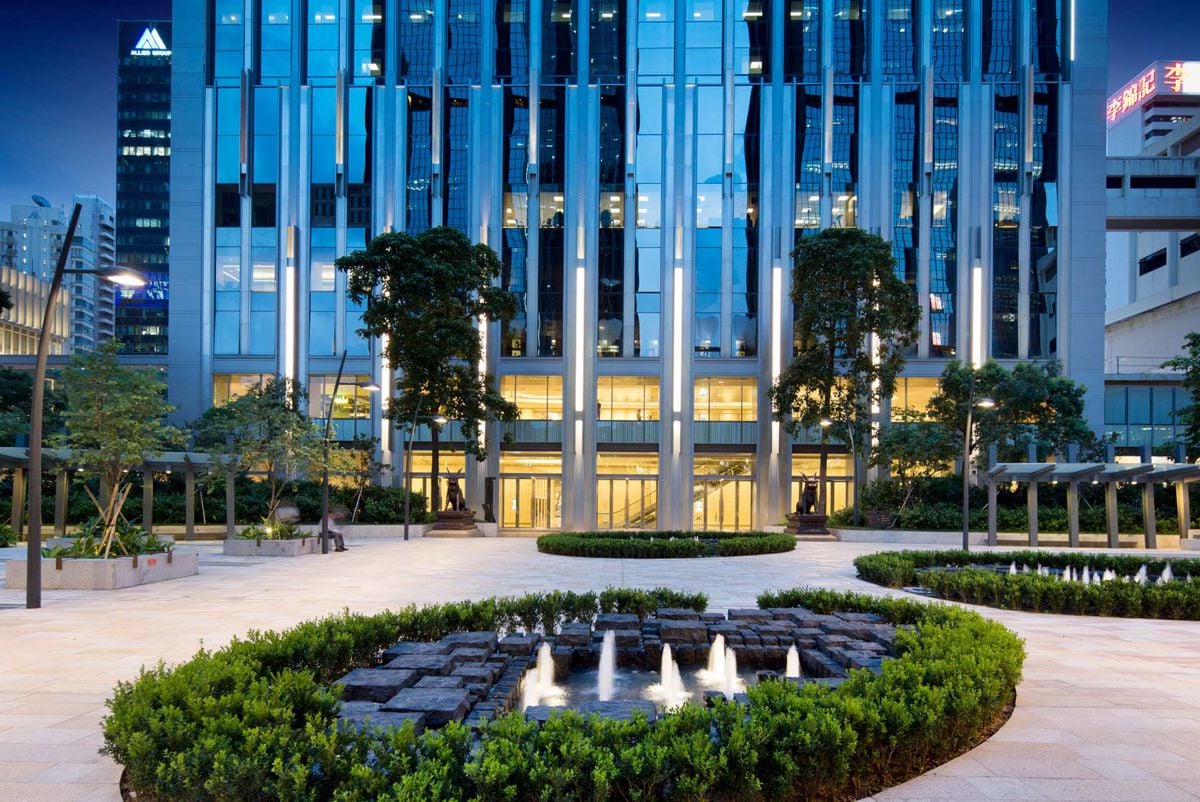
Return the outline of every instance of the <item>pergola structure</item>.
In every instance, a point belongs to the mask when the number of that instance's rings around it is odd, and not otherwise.
[[[192,538],[195,532],[196,477],[199,472],[208,473],[217,458],[204,452],[162,452],[145,454],[141,468],[143,483],[142,525],[149,532],[153,532],[154,472],[171,473],[176,470],[182,471],[185,478],[185,537]],[[28,456],[26,448],[0,447],[0,467],[13,470],[12,526],[19,536],[22,532],[23,520],[22,512],[26,506],[28,475]],[[43,463],[56,471],[54,534],[59,537],[65,535],[71,452],[65,449],[48,449],[43,451]],[[226,475],[225,485],[226,499],[226,536],[233,537],[235,533],[235,475],[231,472]]]
[[[1200,465],[1185,463],[1156,464],[1148,462],[1134,463],[999,463],[988,470],[986,477],[988,489],[988,545],[997,545],[997,519],[996,515],[997,485],[1006,482],[1026,484],[1029,544],[1032,548],[1038,545],[1038,484],[1067,482],[1068,537],[1070,547],[1079,546],[1079,485],[1085,482],[1105,484],[1105,515],[1108,547],[1119,548],[1117,486],[1122,483],[1135,482],[1142,484],[1142,509],[1146,548],[1157,548],[1155,504],[1153,488],[1156,482],[1175,483],[1180,536],[1187,539],[1190,529],[1190,502],[1187,484],[1200,480]]]

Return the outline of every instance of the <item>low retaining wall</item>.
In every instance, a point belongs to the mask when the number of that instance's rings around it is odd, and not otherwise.
[[[345,524],[338,527],[344,532],[345,539],[404,538],[404,524]],[[432,524],[409,524],[409,539],[423,537],[432,528]],[[319,523],[298,525],[301,530],[313,533],[319,537],[321,528]]]
[[[261,540],[240,538],[228,539],[223,542],[223,553],[227,556],[287,557],[297,557],[303,555],[318,553],[320,549],[320,537],[306,537],[293,539],[277,540]]]
[[[936,545],[952,547],[962,545],[962,532],[950,531],[898,530],[863,529],[830,527],[830,531],[838,541],[860,543],[882,543],[908,545]],[[986,545],[987,536],[985,532],[971,532],[969,537],[971,545]]]
[[[42,559],[42,589],[47,590],[113,590],[190,576],[198,573],[198,554],[194,552],[172,552],[106,559],[63,558],[59,569],[56,565],[59,561],[52,559]],[[26,588],[27,560],[14,560],[5,562],[5,587],[9,589]]]
[[[76,542],[76,537],[51,537],[43,540],[43,547],[47,548],[70,547]],[[156,535],[157,539],[165,543],[175,543],[175,537],[170,535]],[[114,543],[113,549],[117,548]]]
[[[829,529],[839,541],[859,543],[880,543],[904,545],[933,545],[949,547],[960,547],[962,542],[962,531],[893,530],[838,528]],[[1009,548],[1028,548],[1028,532],[999,532],[996,545]],[[1200,543],[1189,545],[1177,535],[1158,533],[1157,538],[1159,550],[1189,549],[1200,549]],[[1038,547],[1069,548],[1069,541],[1067,533],[1038,532]],[[1080,533],[1080,547],[1093,548],[1107,548],[1107,536],[1102,533]],[[1144,534],[1131,534],[1119,535],[1119,548],[1145,549]],[[988,545],[986,532],[970,532],[970,544],[974,546]]]

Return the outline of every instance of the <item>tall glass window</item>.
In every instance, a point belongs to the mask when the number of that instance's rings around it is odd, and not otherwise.
[[[858,85],[835,85],[832,140],[831,184],[833,194],[832,227],[857,227],[857,186],[859,165],[858,148],[858,123],[859,89]]]
[[[258,77],[262,84],[279,84],[291,75],[291,0],[260,0],[259,9],[259,39],[258,56],[259,60]]]
[[[356,303],[347,297],[345,301],[345,328],[344,347],[349,356],[370,356],[370,340],[358,333],[363,326],[362,316],[366,309],[365,301]],[[348,228],[346,234],[347,252],[365,250],[369,232],[364,228]]]
[[[540,178],[538,264],[538,318],[539,354],[543,356],[561,356],[563,339],[563,293],[565,205],[564,186],[566,167],[565,119],[566,93],[564,87],[543,87],[540,91],[539,113],[538,160]]]
[[[239,228],[217,228],[215,234],[214,330],[213,353],[219,355],[237,355],[240,349],[241,269],[241,233]]]
[[[365,87],[351,87],[348,91],[348,149],[346,189],[347,199],[347,220],[350,227],[370,226],[371,221],[371,189],[373,170],[373,156],[374,106],[372,91]]]
[[[982,66],[984,77],[1001,80],[1011,79],[1014,73],[1017,25],[1017,10],[1015,0],[982,0]]]
[[[385,27],[384,21],[385,3],[381,0],[353,0],[353,60],[351,65],[353,72],[353,82],[360,84],[369,84],[382,82],[384,73]]]
[[[599,356],[622,356],[627,318],[625,307],[625,247],[624,190],[625,92],[623,86],[603,86],[600,93],[599,148],[599,189],[600,205],[598,237],[598,299],[597,352]]]
[[[589,68],[589,81],[620,80],[625,77],[626,27],[623,3],[618,0],[596,0],[590,3]]]
[[[694,351],[697,357],[721,357],[721,286],[722,282],[721,253],[721,229],[718,222],[717,228],[697,228],[695,232],[694,320]]]
[[[218,85],[238,84],[243,64],[244,40],[243,27],[244,23],[243,0],[214,0],[213,6],[212,71],[214,83]]]
[[[309,0],[307,7],[308,14],[307,25],[307,76],[310,84],[331,86],[335,83],[338,66],[339,36],[339,0]]]
[[[992,315],[992,356],[996,358],[1017,358],[1019,354],[1018,327],[1020,260],[1019,256],[1021,131],[1020,118],[1020,91],[1018,85],[998,84],[995,88],[993,120],[993,153],[994,173],[992,199],[993,204],[992,267],[993,280],[991,297]]]
[[[935,80],[957,81],[962,79],[964,75],[966,50],[963,0],[932,0],[931,13],[932,17],[931,48]]]
[[[722,68],[723,4],[718,0],[686,0],[687,15],[685,23],[685,71],[688,82],[705,83],[718,83]]]
[[[504,213],[501,249],[502,269],[501,285],[516,296],[517,304],[516,317],[503,323],[504,333],[501,344],[501,353],[505,356],[521,356],[526,354],[527,316],[527,242],[529,109],[528,90],[524,87],[512,87],[504,89],[503,125]]]
[[[537,421],[561,421],[563,408],[563,388],[561,375],[508,375],[500,378],[500,392],[504,399],[518,406],[519,419]]]
[[[832,0],[833,6],[832,59],[835,75],[839,77],[862,78],[865,73],[866,26],[866,7],[865,0]]]
[[[596,470],[597,474],[596,504],[597,508],[596,528],[622,530],[629,529],[654,528],[657,521],[657,496],[658,454],[601,452],[597,456]]]
[[[578,0],[545,0],[543,4],[542,35],[542,77],[552,81],[562,80],[573,81],[576,77],[577,28],[578,24]]]
[[[335,192],[337,149],[337,109],[335,88],[313,88],[311,95],[311,143],[310,160],[311,221],[313,225],[333,225],[335,220]]]
[[[497,80],[503,83],[513,80],[527,80],[529,71],[529,0],[496,0],[496,62],[495,71]]]
[[[638,28],[637,32],[638,62],[637,66],[639,83],[654,83],[667,82],[674,73],[674,2],[670,0],[638,0]]]
[[[241,169],[241,93],[237,87],[221,87],[216,90],[216,157],[215,216],[216,226],[234,228],[241,224],[241,198],[240,191]]]
[[[254,228],[251,232],[251,264],[249,353],[255,355],[273,355],[276,349],[277,269],[278,231],[274,228]]]
[[[442,157],[446,178],[443,200],[444,207],[443,218],[444,224],[456,228],[464,233],[468,231],[471,202],[469,195],[469,148],[470,136],[469,91],[467,87],[456,86],[445,89],[445,96],[442,144],[444,153]]]
[[[723,324],[721,307],[723,278],[722,245],[722,211],[724,172],[723,116],[711,110],[723,108],[723,88],[719,86],[701,86],[696,89],[693,128],[694,132],[695,202],[696,210],[694,242],[695,250],[693,287],[694,291],[694,322],[693,345],[697,357],[718,357],[722,355]]]
[[[770,0],[738,0],[735,4],[741,23],[735,26],[734,37],[734,69],[736,74],[749,76],[753,82],[771,79],[771,27]]]
[[[893,255],[896,261],[896,274],[910,286],[915,294],[917,289],[918,261],[915,247],[918,237],[920,218],[916,191],[920,181],[919,90],[916,84],[897,85],[894,92],[893,123],[893,187],[892,194],[893,216]]]
[[[733,190],[734,196],[732,266],[732,357],[750,357],[757,355],[758,311],[759,211],[758,206],[761,177],[760,90],[759,86],[734,86],[734,149]]]
[[[398,48],[397,75],[402,81],[412,84],[431,84],[434,62],[435,19],[433,10],[427,0],[399,0],[397,34]]]
[[[407,177],[406,186],[406,231],[411,234],[422,232],[431,226],[432,135],[432,92],[427,88],[410,87],[408,93],[408,118],[406,152]]]
[[[1039,76],[1056,77],[1062,73],[1061,60],[1062,20],[1060,14],[1060,0],[1032,0],[1034,6],[1032,19],[1033,31],[1034,69]]]
[[[1056,331],[1058,202],[1057,181],[1059,134],[1059,86],[1055,83],[1035,84],[1032,113],[1034,154],[1032,163],[1033,183],[1030,204],[1029,303],[1029,358],[1051,358],[1057,351]]]
[[[334,264],[336,256],[336,230],[331,227],[314,227],[310,233],[310,286],[309,309],[309,354],[315,356],[330,356],[336,354],[336,278]]]
[[[957,227],[958,155],[958,85],[936,85],[934,91],[932,203],[930,269],[930,353],[935,356],[954,356],[956,352],[956,328],[958,307],[957,286],[958,280]]]
[[[881,19],[883,43],[880,58],[880,65],[882,74],[910,80],[915,79],[917,67],[916,38],[916,20],[920,17],[916,0],[883,0],[882,15]]]
[[[449,7],[448,53],[446,59],[446,72],[448,82],[452,84],[476,84],[480,81],[482,48],[482,27],[481,22],[482,0],[451,0]]]
[[[822,186],[824,150],[823,141],[823,112],[820,86],[801,86],[796,87],[795,162],[795,227],[798,231],[797,238],[805,231],[814,231],[820,227],[820,195]]]
[[[636,220],[638,228],[658,228],[661,224],[661,196],[664,153],[664,109],[663,96],[664,90],[660,87],[638,87],[638,110],[635,161],[635,172],[637,192]]]
[[[788,9],[784,39],[784,72],[786,80],[802,82],[820,80],[820,4],[815,0],[788,0]]]
[[[257,227],[274,227],[276,223],[276,186],[278,178],[280,156],[279,150],[280,102],[279,89],[259,87],[254,89],[254,111],[251,225]]]
[[[662,262],[661,229],[639,229],[635,233],[635,309],[634,356],[645,357],[658,357],[660,353],[661,319],[661,268]]]

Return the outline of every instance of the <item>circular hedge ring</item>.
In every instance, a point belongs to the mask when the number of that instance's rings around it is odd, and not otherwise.
[[[1078,552],[1073,553],[1029,551],[997,552],[967,552],[960,550],[882,552],[861,556],[854,561],[860,579],[892,588],[921,587],[933,595],[953,601],[1031,612],[1119,617],[1200,620],[1200,560],[1178,558],[1166,559]]]
[[[723,557],[758,555],[794,551],[796,543],[794,536],[780,533],[756,532],[630,531],[591,531],[548,534],[537,538],[538,551],[549,554],[578,557],[650,559],[663,558]]]

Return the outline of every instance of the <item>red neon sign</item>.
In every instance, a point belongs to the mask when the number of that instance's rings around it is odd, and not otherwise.
[[[1130,82],[1121,90],[1109,98],[1106,109],[1106,114],[1109,124],[1114,123],[1136,108],[1147,98],[1156,92],[1157,67],[1151,67],[1147,72]],[[1182,77],[1179,84],[1182,85]]]
[[[1182,93],[1184,84],[1184,66],[1183,62],[1167,63],[1164,67],[1164,85],[1174,93]]]

